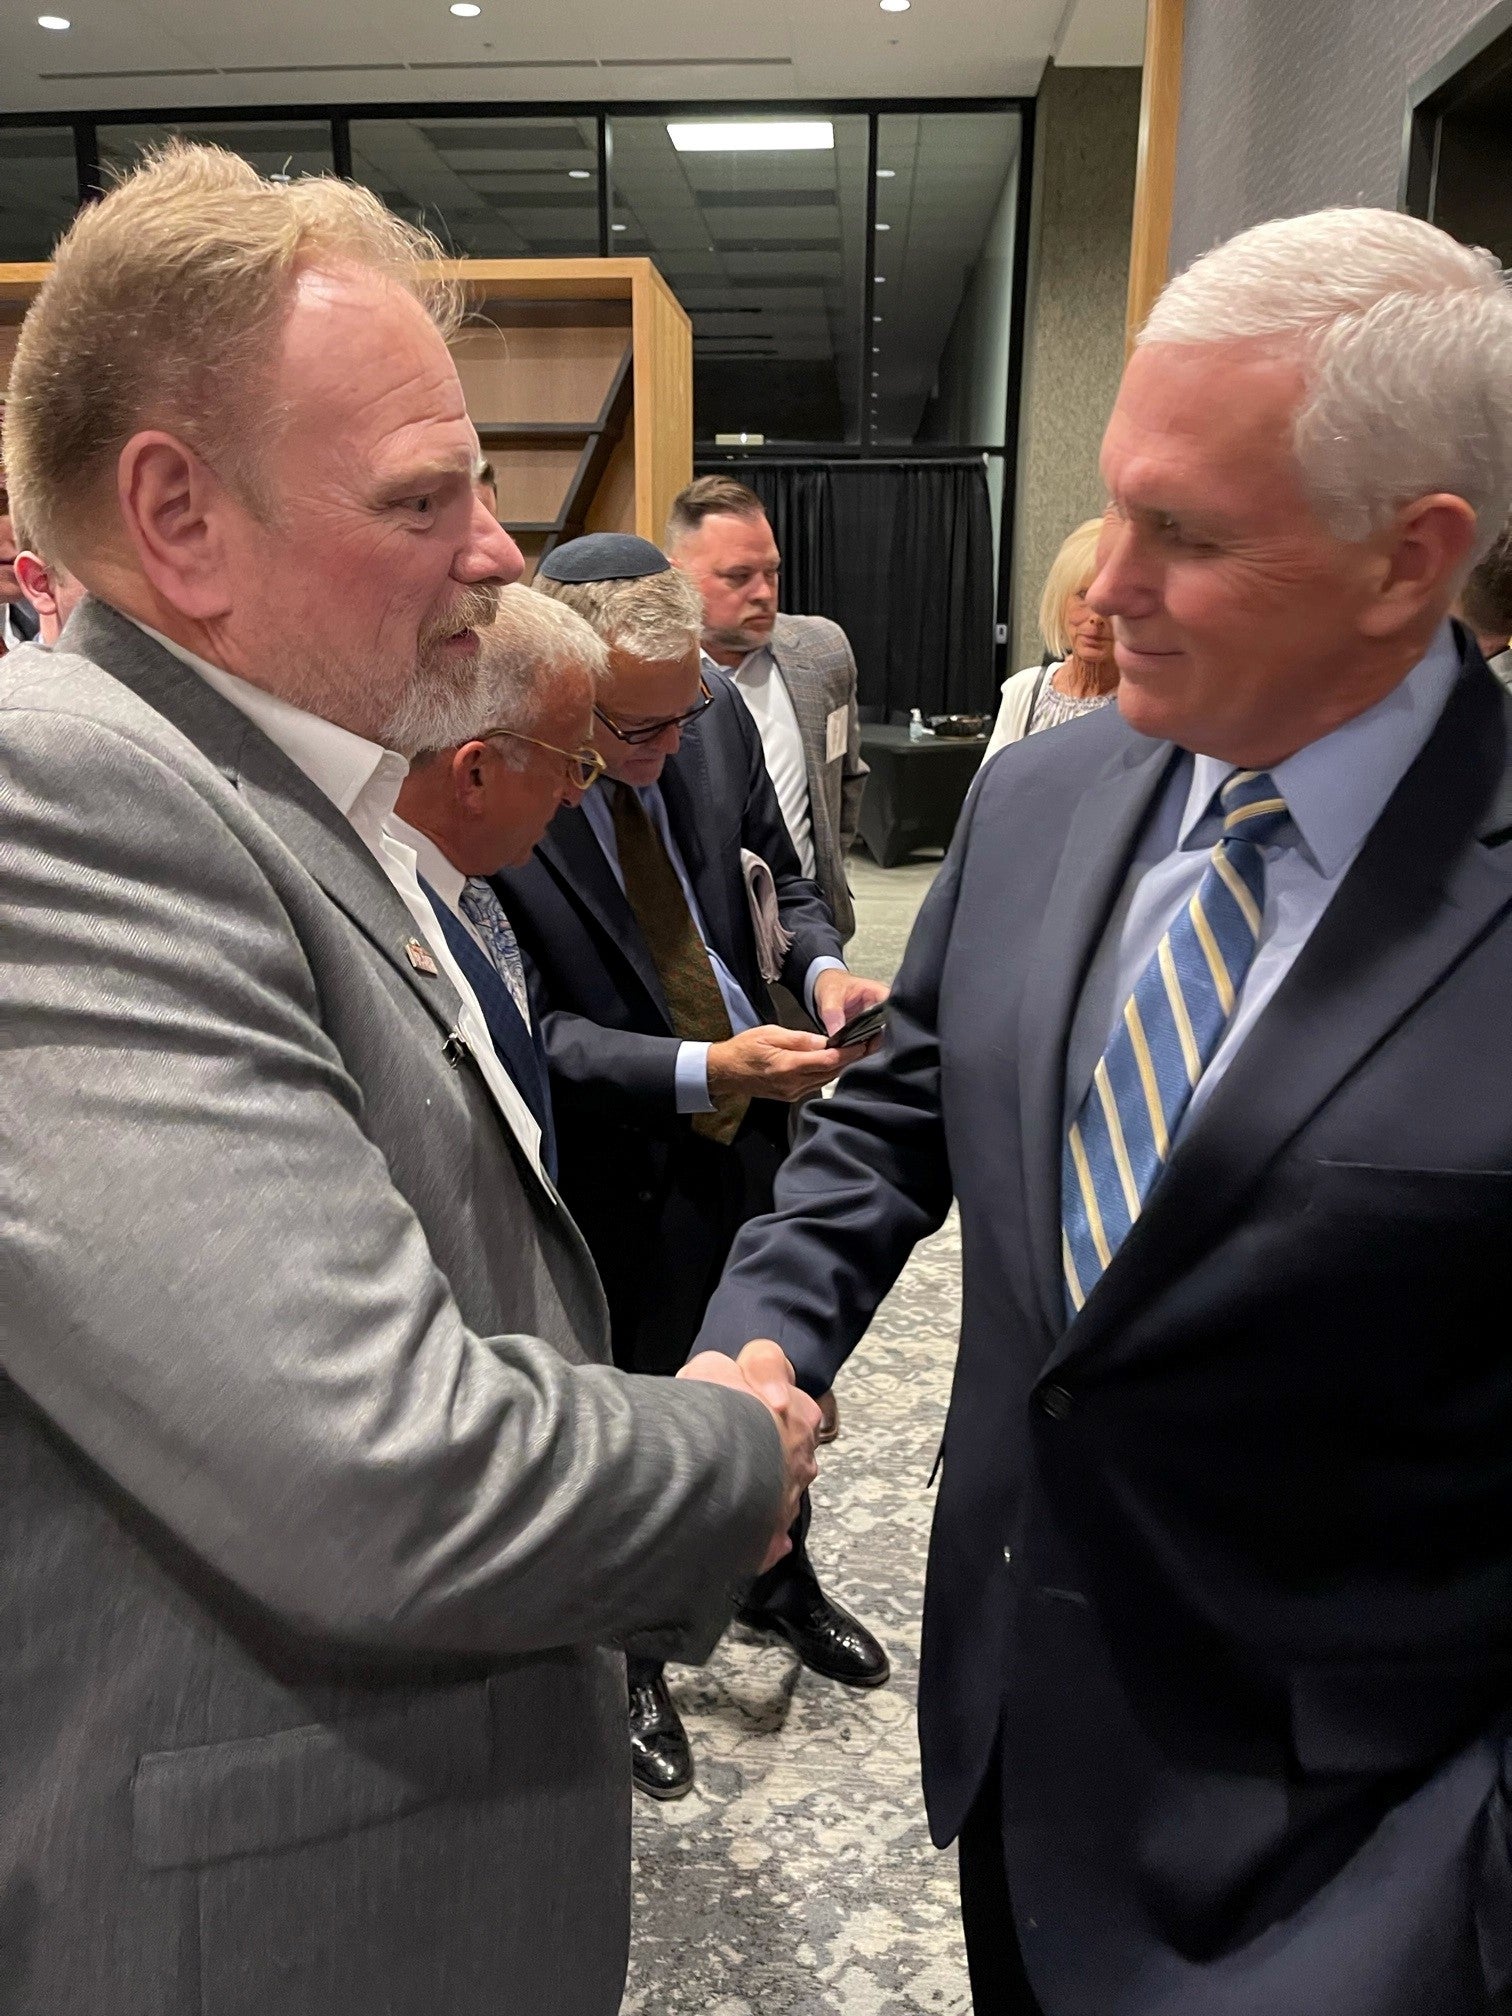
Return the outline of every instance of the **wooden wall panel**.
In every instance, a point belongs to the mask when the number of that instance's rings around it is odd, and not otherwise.
[[[644,282],[637,285],[634,301],[636,488],[636,532],[660,544],[673,497],[691,480],[693,463],[692,341],[690,320],[661,276],[648,263]]]
[[[1185,0],[1148,0],[1140,127],[1126,322],[1126,342],[1130,348],[1168,276],[1180,106]]]

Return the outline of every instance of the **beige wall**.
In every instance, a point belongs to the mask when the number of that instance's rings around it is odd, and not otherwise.
[[[1098,475],[1098,446],[1121,375],[1141,79],[1135,68],[1049,68],[1038,99],[1033,230],[1014,560],[1012,670],[1040,659],[1036,612],[1046,572],[1062,539],[1078,522],[1102,509],[1104,499]]]

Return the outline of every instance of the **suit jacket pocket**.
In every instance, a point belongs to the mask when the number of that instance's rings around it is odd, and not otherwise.
[[[1293,1667],[1289,1682],[1293,1750],[1305,1772],[1376,1775],[1419,1770],[1454,1752],[1505,1713],[1512,1698],[1512,1652],[1490,1651],[1481,1656],[1411,1657],[1329,1661]]]
[[[132,1785],[134,1851],[139,1862],[156,1869],[201,1865],[330,1838],[398,1818],[431,1803],[483,1790],[488,1777],[493,1743],[486,1681],[427,1693],[389,1711],[332,1724],[316,1724],[201,1747],[143,1754]]]
[[[1448,1219],[1473,1221],[1494,1214],[1503,1224],[1512,1204],[1512,1170],[1415,1167],[1321,1159],[1315,1166],[1308,1209],[1349,1215],[1406,1216],[1439,1222]]]

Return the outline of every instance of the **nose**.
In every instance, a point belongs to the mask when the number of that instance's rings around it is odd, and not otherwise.
[[[1131,524],[1111,521],[1098,547],[1098,570],[1083,599],[1093,616],[1109,621],[1118,616],[1132,616],[1148,612],[1158,604],[1158,597],[1141,561],[1135,529]]]
[[[475,496],[466,544],[459,553],[452,570],[454,578],[468,585],[510,585],[520,580],[524,572],[525,562],[520,549],[482,501]]]

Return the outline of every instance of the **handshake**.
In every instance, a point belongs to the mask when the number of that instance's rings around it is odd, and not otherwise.
[[[791,1550],[790,1528],[797,1519],[802,1495],[817,1476],[816,1441],[821,1419],[819,1406],[795,1385],[791,1365],[775,1341],[760,1339],[749,1342],[734,1360],[716,1351],[702,1351],[683,1366],[677,1377],[720,1384],[747,1393],[764,1403],[772,1415],[782,1441],[785,1464],[785,1485],[779,1526],[759,1571],[769,1570]]]

